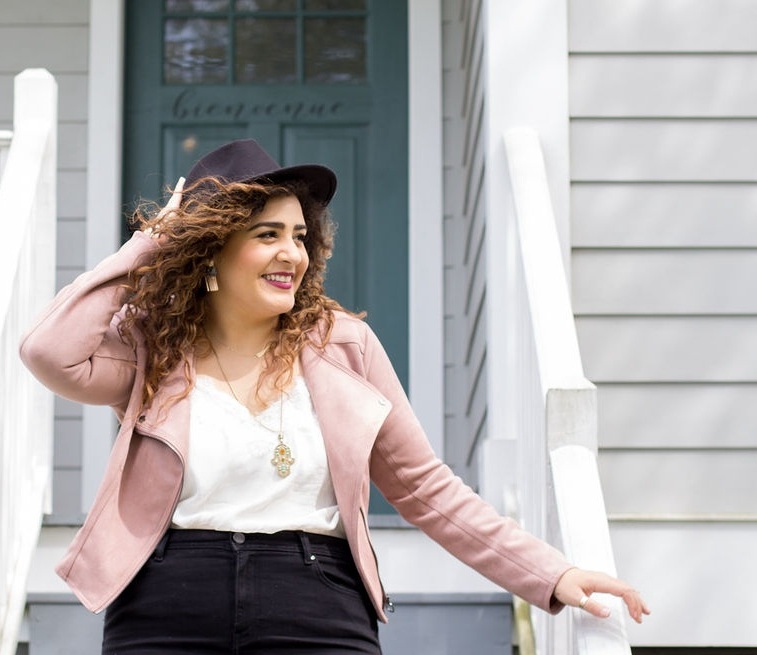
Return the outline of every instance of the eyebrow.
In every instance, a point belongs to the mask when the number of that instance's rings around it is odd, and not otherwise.
[[[277,229],[285,229],[286,225],[282,222],[265,221],[257,223],[248,229],[253,230],[262,227]],[[295,224],[292,230],[296,231],[307,230],[307,226],[304,224]]]

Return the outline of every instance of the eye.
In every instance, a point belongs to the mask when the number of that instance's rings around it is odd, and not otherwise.
[[[295,235],[294,239],[303,243],[306,241],[307,234],[305,233],[299,233]]]
[[[255,235],[257,238],[264,239],[274,239],[277,237],[277,233],[275,231],[271,230],[267,230],[258,233]]]

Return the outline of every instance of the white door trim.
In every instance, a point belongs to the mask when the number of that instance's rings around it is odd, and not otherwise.
[[[123,54],[124,28],[124,0],[90,0],[88,126],[85,266],[88,270],[117,249],[120,243],[121,209]],[[88,511],[103,473],[115,433],[115,420],[112,410],[108,407],[85,405],[83,409],[82,443],[81,506],[83,512]]]
[[[441,0],[408,0],[409,60],[408,90],[409,106],[409,230],[408,234],[409,270],[409,395],[416,413],[438,455],[443,458],[444,432],[443,285],[442,96],[442,47],[441,43],[442,13]]]

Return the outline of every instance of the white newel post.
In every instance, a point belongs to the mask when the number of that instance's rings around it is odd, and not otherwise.
[[[23,333],[53,296],[55,288],[57,125],[57,83],[51,74],[41,69],[29,69],[16,76],[14,87],[14,126],[0,181],[0,223],[2,230],[0,265],[0,453],[0,655],[13,655],[25,604],[26,581],[32,556],[38,540],[43,514],[51,509],[53,413],[53,395],[41,386],[22,365],[18,356],[19,341]]]

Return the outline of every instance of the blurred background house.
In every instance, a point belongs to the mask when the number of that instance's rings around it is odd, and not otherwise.
[[[757,653],[757,249],[757,3],[746,0],[59,0],[0,0],[0,127],[16,134],[13,81],[23,69],[47,69],[54,77],[30,76],[58,92],[55,229],[56,289],[116,249],[129,231],[125,218],[139,196],[158,200],[200,155],[231,138],[255,137],[283,164],[317,161],[335,168],[341,184],[332,209],[340,230],[327,287],[345,306],[367,310],[438,453],[491,503],[587,564],[610,567],[642,589],[654,611],[641,628],[613,618],[606,648],[602,628],[572,610],[556,620],[533,614],[537,650],[546,653],[659,652]],[[370,516],[386,586],[398,609],[384,633],[387,653],[510,653],[514,643],[529,648],[528,608],[467,570],[406,524],[377,497]],[[55,400],[51,504],[28,508],[39,531],[16,624],[9,594],[0,599],[9,651],[34,655],[97,652],[101,618],[84,612],[51,570],[83,518],[101,475],[115,429],[110,410]],[[3,594],[13,587],[12,532],[8,508],[26,502],[14,496],[5,468],[2,495]],[[8,415],[22,384],[5,369],[2,410]],[[30,436],[7,428],[0,434],[6,465],[10,443]],[[16,351],[4,314],[4,367]],[[8,206],[0,206],[6,250],[10,236]],[[26,293],[14,286],[11,310]]]

